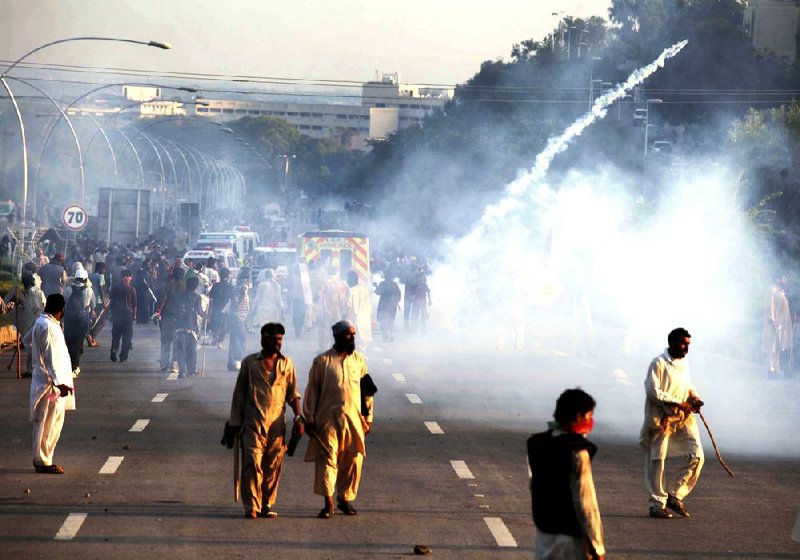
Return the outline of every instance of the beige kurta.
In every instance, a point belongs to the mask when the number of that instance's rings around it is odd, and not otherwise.
[[[315,481],[315,493],[331,497],[335,490],[341,498],[349,501],[355,499],[360,479],[361,461],[366,454],[365,443],[365,431],[373,416],[373,397],[366,397],[368,412],[367,417],[361,415],[361,378],[368,374],[365,357],[357,351],[343,358],[334,348],[315,357],[309,373],[309,379],[304,398],[303,413],[307,422],[315,425],[316,432],[335,456],[328,456],[315,440],[311,438],[304,460],[317,462],[317,473]]]
[[[232,426],[242,426],[242,471],[241,476],[242,500],[246,512],[260,512],[264,505],[271,506],[276,499],[284,451],[285,421],[285,407],[300,397],[297,387],[295,368],[291,359],[281,354],[277,358],[273,372],[264,371],[261,353],[248,355],[243,360],[235,386],[228,423]]]
[[[684,416],[677,410],[676,403],[688,402],[689,396],[698,396],[689,376],[689,370],[685,359],[673,359],[667,350],[652,360],[644,383],[646,394],[644,422],[640,434],[639,446],[645,451],[645,486],[650,495],[650,507],[663,507],[669,494],[675,495],[678,499],[682,499],[691,492],[698,480],[703,464],[704,456],[695,414]],[[665,480],[664,466],[667,456],[682,458],[683,464],[674,472],[671,480]]]
[[[371,342],[372,338],[371,322],[372,316],[372,308],[369,290],[364,286],[359,284],[349,288],[348,310],[348,319],[353,322],[356,328],[358,338],[364,343]]]

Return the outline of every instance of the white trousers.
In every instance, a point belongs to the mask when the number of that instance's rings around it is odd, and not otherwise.
[[[45,397],[39,401],[36,412],[33,431],[33,461],[36,466],[48,466],[53,464],[53,456],[56,445],[60,437],[64,421],[66,399],[58,398],[52,401]]]
[[[668,495],[673,495],[681,501],[692,491],[698,480],[704,461],[703,450],[695,430],[685,426],[670,435],[662,435],[656,438],[647,448],[644,468],[645,474],[645,486],[650,495],[649,502],[651,507],[663,508],[667,501]],[[670,438],[686,452],[679,456],[679,464],[668,481],[665,475],[665,465],[668,448],[670,448]]]

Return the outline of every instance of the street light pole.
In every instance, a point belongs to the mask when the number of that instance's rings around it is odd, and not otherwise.
[[[24,254],[24,239],[27,217],[28,179],[28,153],[23,120],[16,99],[5,78],[17,65],[36,52],[57,44],[75,41],[108,41],[132,43],[164,49],[172,48],[168,43],[157,41],[144,41],[120,38],[85,36],[61,39],[44,44],[26,53],[13,62],[0,76],[0,80],[9,96],[15,109],[20,131],[23,156],[23,202],[21,226],[23,234],[23,243],[19,245]],[[21,271],[22,259],[18,263],[19,272]]]
[[[661,103],[664,101],[661,99],[647,99],[645,103],[646,103],[645,121],[644,142],[644,157],[646,158],[648,154],[648,149],[649,127],[649,107],[651,103]],[[646,160],[645,163],[646,166]]]

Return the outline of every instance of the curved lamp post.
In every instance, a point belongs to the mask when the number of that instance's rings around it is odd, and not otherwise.
[[[27,144],[25,136],[24,124],[20,110],[13,93],[7,82],[6,78],[13,69],[24,60],[36,52],[57,44],[76,41],[101,41],[124,42],[165,49],[171,49],[169,43],[157,41],[147,41],[119,38],[91,36],[82,36],[55,40],[40,46],[26,53],[11,64],[0,76],[0,81],[11,99],[18,121],[22,145],[23,157],[23,197],[21,223],[24,231],[26,224],[27,212],[28,178],[28,163]]]

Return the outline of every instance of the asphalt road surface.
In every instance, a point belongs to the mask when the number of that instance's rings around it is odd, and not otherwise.
[[[553,340],[528,340],[525,351],[497,351],[493,333],[399,334],[394,344],[374,343],[368,350],[369,368],[378,386],[374,431],[369,435],[357,517],[315,518],[323,502],[312,491],[313,465],[302,461],[305,439],[294,457],[285,459],[275,519],[244,520],[242,506],[233,501],[232,452],[219,445],[236,374],[225,370],[226,349],[206,348],[204,378],[172,379],[158,371],[158,330],[151,325],[137,326],[128,364],[111,363],[108,358],[110,328],[100,337],[101,348],[85,350],[77,386],[77,410],[68,413],[54,459],[67,470],[63,476],[35,474],[31,465],[31,424],[27,421],[29,380],[18,380],[3,368],[11,354],[2,353],[0,388],[0,558],[106,559],[223,558],[408,558],[417,543],[431,547],[431,558],[531,558],[534,539],[524,441],[532,432],[544,430],[560,391],[579,384],[597,398],[596,427],[591,437],[600,447],[593,466],[610,558],[800,559],[800,444],[795,430],[800,423],[800,385],[796,378],[770,381],[754,366],[703,352],[697,340],[690,355],[696,384],[707,404],[706,415],[735,478],[729,478],[716,461],[709,444],[699,485],[685,503],[693,516],[687,519],[649,520],[641,454],[635,447],[643,411],[642,379],[650,358],[662,350],[654,348],[629,356],[602,355],[592,358],[571,356]],[[301,341],[287,334],[283,350],[295,360],[302,389],[316,348],[317,333],[307,333]],[[252,334],[247,348],[258,350],[257,336]]]

